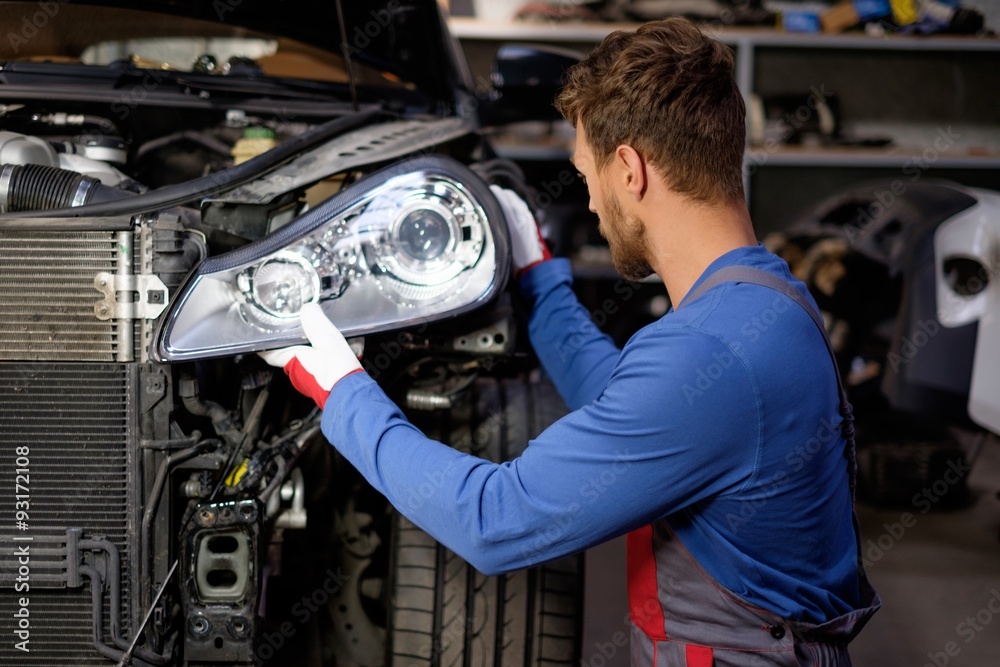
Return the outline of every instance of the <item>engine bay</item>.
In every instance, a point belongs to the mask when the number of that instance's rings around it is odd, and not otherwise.
[[[417,528],[401,528],[398,517],[318,433],[318,414],[252,352],[296,340],[298,311],[305,299],[319,299],[337,312],[349,333],[353,316],[366,335],[353,339],[367,371],[419,421],[472,452],[479,445],[463,431],[497,419],[496,412],[475,412],[475,387],[500,364],[520,373],[514,313],[504,293],[507,236],[496,234],[500,214],[485,183],[518,181],[503,164],[465,166],[480,141],[463,118],[403,118],[374,107],[310,123],[233,109],[195,114],[151,107],[117,120],[113,108],[90,104],[42,105],[17,102],[0,108],[0,284],[0,309],[11,314],[8,327],[17,331],[0,350],[0,399],[15,412],[0,414],[0,430],[29,419],[14,440],[40,478],[58,476],[64,449],[85,461],[96,442],[105,467],[84,467],[71,482],[74,517],[60,494],[39,493],[32,514],[62,556],[46,566],[61,572],[33,594],[39,619],[74,611],[77,622],[36,628],[47,641],[61,633],[94,648],[95,664],[128,659],[135,665],[280,664],[316,655],[316,641],[336,664],[384,665],[387,650],[405,652],[405,639],[389,639],[389,627],[410,622],[392,600],[401,585],[393,567]],[[77,406],[84,423],[58,409],[65,402]],[[7,563],[0,559],[0,591],[6,584]]]

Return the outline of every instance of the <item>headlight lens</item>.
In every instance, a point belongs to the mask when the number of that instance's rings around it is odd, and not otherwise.
[[[237,284],[248,303],[266,315],[279,319],[297,318],[304,304],[316,301],[320,294],[320,279],[315,269],[305,258],[293,253],[280,253],[260,264],[249,268],[238,275]]]
[[[505,283],[508,261],[508,240],[499,207],[486,185],[468,169],[448,157],[428,156],[401,163],[366,177],[282,229],[244,248],[206,261],[187,282],[164,321],[158,337],[157,354],[161,360],[172,361],[256,351],[304,341],[298,315],[305,304],[317,301],[346,336],[404,327],[465,312],[491,298]]]
[[[438,259],[453,243],[454,235],[452,227],[443,215],[429,208],[420,208],[406,214],[400,221],[395,231],[395,236],[404,255],[417,262],[426,262]]]

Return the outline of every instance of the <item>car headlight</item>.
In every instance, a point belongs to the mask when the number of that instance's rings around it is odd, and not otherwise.
[[[318,302],[346,337],[405,327],[462,314],[491,299],[506,281],[509,263],[509,243],[501,209],[486,184],[462,164],[443,156],[426,156],[404,161],[365,177],[276,232],[241,249],[206,260],[187,280],[163,321],[157,337],[157,355],[161,361],[178,361],[258,351],[305,341],[298,317],[304,304]]]

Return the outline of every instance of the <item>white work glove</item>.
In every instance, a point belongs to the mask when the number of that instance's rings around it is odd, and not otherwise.
[[[359,359],[338,329],[326,316],[318,303],[308,303],[301,310],[301,325],[311,345],[302,345],[262,352],[258,355],[272,366],[281,367],[289,377],[293,385],[299,392],[312,399],[323,409],[330,392],[335,384],[349,374],[363,370]]]
[[[509,227],[515,273],[519,275],[540,262],[551,259],[551,254],[542,237],[536,221],[526,202],[517,194],[511,190],[491,185],[491,190],[500,204]]]

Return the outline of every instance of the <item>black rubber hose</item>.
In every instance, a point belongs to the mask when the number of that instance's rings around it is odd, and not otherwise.
[[[198,383],[192,374],[183,373],[178,386],[178,393],[185,408],[191,415],[210,418],[218,435],[229,440],[231,436],[226,435],[235,429],[230,411],[214,401],[200,400]]]
[[[227,155],[231,153],[232,147],[213,137],[191,130],[185,130],[172,133],[143,143],[136,151],[135,160],[139,161],[149,153],[174,143],[186,140],[199,145],[221,155]]]
[[[25,165],[3,165],[2,170],[9,175],[5,193],[0,193],[0,199],[5,200],[6,211],[19,212],[19,218],[29,211],[45,211],[73,206],[75,200],[79,200],[76,206],[100,202],[107,202],[136,196],[132,193],[102,185],[99,180],[68,170],[42,165],[29,164]]]
[[[117,137],[122,133],[115,123],[110,120],[100,116],[92,115],[83,115],[83,125],[91,125],[100,128],[101,133],[105,135]]]
[[[103,596],[104,586],[102,578],[95,568],[88,565],[80,566],[80,573],[86,576],[91,580],[92,596],[92,619],[93,641],[94,648],[105,657],[114,662],[119,662],[126,653],[106,645],[103,640]],[[131,662],[137,667],[155,667],[139,658]]]
[[[75,172],[36,164],[15,165],[11,169],[7,197],[7,211],[26,211],[44,209],[60,208],[71,206],[73,200],[81,187],[90,188],[95,181]]]
[[[90,217],[130,215],[154,211],[188,202],[233,188],[279,166],[308,149],[338,135],[365,124],[384,112],[379,108],[370,108],[328,121],[282,143],[272,149],[241,164],[203,177],[153,190],[130,198],[126,201],[119,201],[42,211],[18,213],[19,218],[47,217]]]
[[[158,469],[152,489],[147,500],[146,506],[140,526],[140,556],[141,562],[140,566],[141,580],[146,581],[151,581],[152,561],[152,548],[151,529],[153,520],[159,505],[168,474],[175,465],[191,459],[209,449],[212,441],[203,441],[194,446],[168,455],[161,463]]]
[[[79,543],[79,550],[102,550],[108,555],[108,579],[110,604],[111,636],[112,640],[120,649],[125,650],[129,649],[130,645],[123,637],[121,623],[121,559],[117,546],[105,539],[81,539]],[[141,660],[156,665],[166,665],[171,657],[160,655],[142,647],[136,647],[133,654]],[[95,623],[99,622],[103,625],[103,618],[95,618]],[[82,573],[87,565],[80,568]]]

